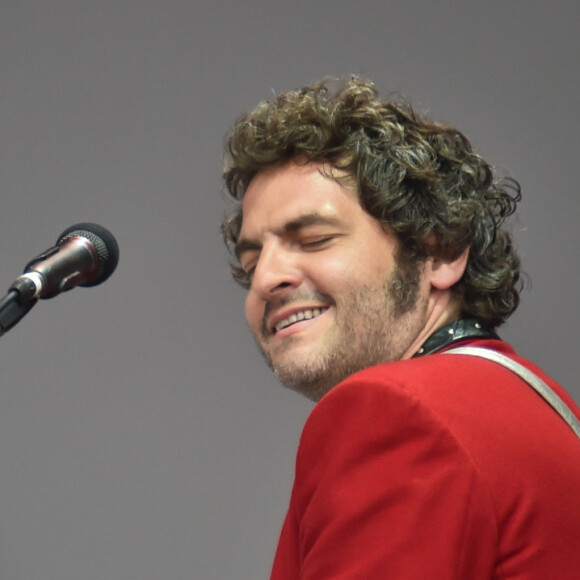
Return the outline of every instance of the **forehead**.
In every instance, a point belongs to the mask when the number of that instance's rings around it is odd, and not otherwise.
[[[254,177],[245,194],[242,205],[242,223],[240,237],[253,236],[264,230],[275,230],[298,218],[315,213],[336,220],[353,218],[353,213],[366,213],[362,208],[356,191],[345,183],[329,176],[330,169],[327,165],[316,163],[298,164],[293,162],[285,165],[261,171]]]

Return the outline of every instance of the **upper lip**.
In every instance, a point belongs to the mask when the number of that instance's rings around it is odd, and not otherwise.
[[[267,320],[267,327],[270,333],[274,334],[276,331],[276,325],[285,319],[295,314],[309,310],[321,309],[322,310],[328,308],[328,305],[322,304],[318,304],[314,305],[308,304],[310,305],[296,306],[290,308],[281,310],[271,315]]]

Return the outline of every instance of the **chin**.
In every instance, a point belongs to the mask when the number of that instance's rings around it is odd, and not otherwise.
[[[276,377],[281,384],[286,387],[302,394],[312,401],[316,402],[326,393],[330,390],[345,377],[337,377],[332,373],[330,373],[326,364],[317,364],[314,368],[312,363],[309,365],[305,360],[304,364],[297,364],[294,362],[290,365],[282,365],[272,366]]]
[[[324,382],[299,382],[294,379],[292,380],[287,380],[276,373],[276,375],[279,381],[283,386],[303,395],[308,399],[314,402],[318,402],[327,392],[331,390],[334,385],[329,385]]]

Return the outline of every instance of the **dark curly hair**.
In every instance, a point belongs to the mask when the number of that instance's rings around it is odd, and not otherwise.
[[[331,89],[332,81],[324,81],[300,90],[282,93],[271,102],[262,103],[235,123],[228,138],[224,179],[227,190],[234,200],[241,202],[252,179],[261,170],[295,160],[307,162],[322,162],[341,170],[336,179],[345,172],[356,185],[362,204],[366,211],[393,231],[400,242],[399,260],[408,263],[418,263],[430,256],[456,257],[469,247],[469,257],[464,276],[452,289],[461,300],[463,316],[476,317],[494,327],[502,324],[518,305],[520,286],[520,261],[513,248],[510,235],[501,228],[503,221],[514,212],[521,197],[519,184],[511,179],[496,180],[489,164],[475,152],[466,137],[453,127],[431,121],[417,114],[407,102],[382,102],[373,82],[354,77]],[[240,203],[221,226],[224,239],[234,256],[242,219]],[[231,264],[234,278],[244,285],[244,273],[235,262]]]

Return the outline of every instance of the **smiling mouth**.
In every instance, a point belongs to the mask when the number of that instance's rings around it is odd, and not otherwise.
[[[274,328],[274,331],[277,332],[294,324],[301,321],[306,320],[310,320],[319,316],[329,308],[327,307],[323,307],[321,308],[305,309],[305,310],[294,313],[286,318],[285,318],[277,323]]]

